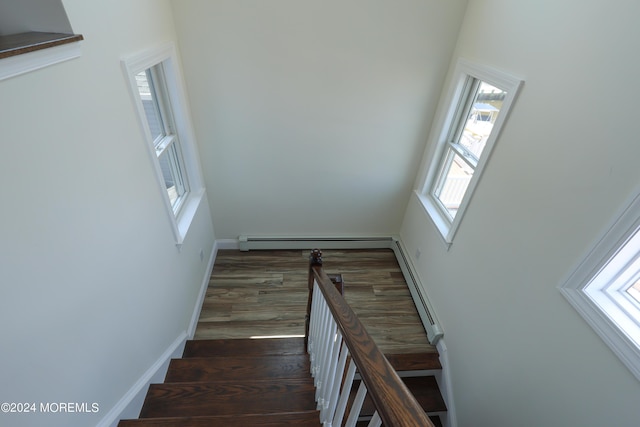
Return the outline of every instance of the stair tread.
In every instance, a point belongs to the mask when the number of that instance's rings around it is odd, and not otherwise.
[[[150,386],[140,414],[140,418],[183,416],[187,414],[193,416],[274,413],[312,410],[316,409],[313,379],[303,379],[228,381],[222,381],[206,383],[196,382],[189,382],[154,384]]]
[[[421,353],[393,353],[385,354],[385,356],[396,371],[400,372],[401,371],[438,370],[443,369],[439,359],[439,354],[436,352],[423,352]]]
[[[436,380],[434,376],[427,376],[423,377],[413,377],[403,378],[403,381],[416,398],[427,412],[438,412],[447,411],[447,408],[441,394]]]
[[[282,378],[310,378],[310,363],[307,355],[292,355],[240,356],[193,357],[181,359],[172,359],[165,379],[165,383],[182,382],[193,382],[198,381],[202,382],[226,380],[240,380],[250,378],[254,380]]]
[[[320,425],[319,418],[319,411],[315,410],[309,410],[306,411],[264,414],[241,414],[209,416],[172,417],[158,418],[147,418],[127,420],[121,420],[117,427],[209,427],[214,426],[237,427],[255,426],[260,427],[288,427],[292,425],[302,427],[317,427]]]
[[[186,343],[183,355],[183,358],[198,357],[224,356],[247,355],[276,355],[305,354],[304,338],[293,338],[257,339],[223,339],[201,340],[190,340]]]
[[[421,377],[407,377],[402,379],[405,384],[425,411],[426,412],[442,412],[447,411],[446,405],[439,390],[435,377],[431,376],[425,376]],[[371,399],[368,395],[362,407],[362,416],[369,416],[373,414],[375,408]],[[354,383],[351,394],[350,401],[354,398],[360,381]]]

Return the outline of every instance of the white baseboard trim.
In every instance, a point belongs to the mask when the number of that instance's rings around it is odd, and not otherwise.
[[[445,401],[447,408],[446,416],[441,417],[441,420],[447,420],[443,427],[457,427],[457,421],[451,377],[450,367],[447,349],[444,339],[440,339],[436,345],[439,355],[440,362],[442,367],[441,373],[435,376],[442,396]]]
[[[312,249],[316,248],[323,249],[361,249],[390,248],[394,239],[390,236],[277,236],[257,235],[253,236],[243,235],[238,238],[239,249],[242,251],[257,250],[263,250]]]
[[[408,286],[417,309],[419,315],[427,333],[430,343],[434,345],[442,338],[444,334],[441,328],[435,312],[415,271],[416,271],[404,245],[399,239],[394,239],[394,243],[391,247],[399,264]]]
[[[240,249],[239,240],[237,239],[218,239],[214,242],[216,243],[219,250],[238,250]]]
[[[107,414],[102,419],[97,425],[97,427],[116,427],[121,419],[129,419],[138,418],[145,397],[150,384],[163,382],[165,376],[171,359],[181,357],[187,338],[187,332],[183,331],[148,370],[143,374],[129,390]]]
[[[159,358],[140,378],[131,388],[105,416],[97,425],[99,427],[117,427],[118,422],[122,419],[132,419],[138,417],[144,401],[149,385],[153,383],[163,383],[171,358],[181,358],[187,339],[193,338],[202,306],[206,293],[212,268],[214,264],[220,246],[217,241],[214,243],[192,316],[188,330],[181,333],[176,339]]]
[[[220,249],[218,241],[216,240],[213,245],[210,258],[208,262],[206,271],[202,281],[201,287],[198,296],[187,332],[188,338],[192,339],[195,333],[206,293],[209,284],[211,272],[219,249]]]

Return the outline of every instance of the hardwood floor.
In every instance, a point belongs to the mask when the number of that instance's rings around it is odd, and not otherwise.
[[[182,358],[171,360],[164,383],[150,385],[138,419],[120,421],[119,427],[131,426],[200,427],[215,425],[281,427],[293,425],[310,427],[319,425],[319,414],[315,400],[316,394],[303,339],[307,294],[308,251],[218,251],[194,340],[187,341]],[[354,250],[350,251],[324,251],[324,267],[328,274],[341,274],[344,280],[345,297],[396,371],[400,373],[404,382],[436,426],[442,426],[439,415],[447,409],[433,372],[441,367],[436,349],[429,345],[408,289],[392,250]],[[295,335],[299,338],[277,339],[240,339],[241,338]],[[364,414],[373,414],[372,402],[365,402]]]
[[[195,339],[243,338],[288,335],[303,335],[307,295],[308,251],[295,250],[279,251],[256,251],[244,252],[223,250],[218,252],[195,334]],[[392,250],[323,250],[324,269],[328,274],[342,274],[345,286],[345,297],[384,353],[402,353],[437,352],[429,343],[400,269]]]

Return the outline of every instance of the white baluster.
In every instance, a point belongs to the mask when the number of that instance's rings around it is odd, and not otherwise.
[[[318,308],[316,298],[316,289],[318,285],[314,286],[312,306],[309,324],[308,350],[309,354],[311,368],[310,368],[312,376],[314,375],[314,367],[316,355],[316,350],[317,346],[316,341],[317,337],[316,330],[318,311]]]
[[[318,342],[317,340],[318,347],[315,370],[314,382],[316,387],[316,402],[319,398],[318,390],[322,385],[322,373],[326,352],[326,335],[330,320],[330,313],[323,296],[320,301],[321,305],[321,313],[319,325]]]
[[[318,388],[321,383],[322,367],[325,359],[326,349],[326,338],[327,330],[330,324],[331,318],[331,314],[324,298],[321,295],[320,302],[320,307],[318,331],[318,337],[316,342],[317,346],[315,365],[315,383]]]
[[[354,427],[360,414],[363,403],[367,393],[367,389],[363,381],[361,381],[355,398],[350,412],[347,420],[344,427]]]
[[[322,409],[324,405],[324,397],[327,391],[325,391],[328,387],[329,378],[332,362],[333,364],[332,357],[335,341],[335,337],[337,330],[337,324],[333,319],[329,311],[329,323],[327,328],[327,332],[323,341],[325,350],[323,356],[321,371],[321,378],[320,385],[316,391],[316,396],[320,405],[318,409]]]
[[[328,369],[325,381],[325,385],[323,395],[323,404],[320,416],[321,422],[330,427],[333,416],[333,407],[335,407],[335,403],[332,404],[332,394],[333,396],[336,380],[336,373],[339,368],[340,358],[340,352],[342,345],[342,336],[336,325],[336,331],[334,335],[334,338],[331,343],[332,349],[330,357],[329,369]],[[344,364],[341,369],[344,370]]]
[[[310,318],[309,343],[308,348],[310,356],[311,373],[315,378],[319,350],[321,346],[319,342],[319,330],[321,324],[322,310],[322,305],[323,299],[318,283],[314,281],[314,286],[312,304],[312,309]]]
[[[307,350],[309,354],[310,364],[312,377],[314,374],[314,364],[316,349],[316,340],[317,336],[316,331],[317,326],[318,308],[318,297],[317,295],[319,290],[317,282],[314,281],[314,285],[312,293],[312,302],[309,321],[309,330],[307,340]]]
[[[321,415],[321,419],[326,427],[330,427],[334,418],[340,392],[341,382],[345,372],[345,368],[348,350],[340,332],[338,330],[338,335],[337,346],[340,346],[340,350],[339,354],[336,354],[337,362],[333,371],[331,384],[329,387],[329,395],[326,399],[325,404],[325,413]]]
[[[346,408],[348,400],[353,383],[354,375],[355,377],[356,367],[354,362],[351,358],[347,372],[342,387],[336,410],[333,421],[333,425],[341,426],[343,421]],[[349,354],[348,349],[344,345],[345,353],[345,360]]]
[[[375,411],[372,418],[369,423],[368,426],[369,427],[379,427],[383,424],[382,423],[381,419],[377,411]]]

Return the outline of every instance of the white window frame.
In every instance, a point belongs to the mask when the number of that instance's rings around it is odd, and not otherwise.
[[[445,244],[449,248],[457,231],[497,139],[520,89],[523,84],[523,80],[501,71],[482,65],[471,62],[461,58],[457,63],[445,103],[440,107],[438,116],[430,142],[430,151],[427,157],[429,159],[422,183],[422,187],[416,190],[416,194],[428,215],[438,230]],[[506,91],[505,98],[490,135],[474,169],[474,172],[453,221],[434,193],[447,157],[449,139],[455,134],[461,119],[461,106],[469,101],[470,83],[474,80],[479,80]]]
[[[189,193],[189,182],[182,153],[180,139],[177,133],[169,94],[164,69],[164,64],[160,63],[137,75],[144,74],[148,85],[151,104],[155,113],[154,118],[157,123],[159,135],[151,135],[152,141],[165,183],[169,174],[173,184],[175,199],[171,204],[174,213],[177,217]],[[166,160],[166,170],[162,169],[162,157]],[[148,116],[145,124],[149,125]],[[144,104],[145,99],[140,95]]]
[[[573,272],[558,287],[562,294],[635,376],[640,381],[640,304],[625,291],[640,274],[640,190],[635,197],[630,201],[598,240]]]
[[[180,248],[201,202],[205,191],[195,139],[185,94],[183,81],[175,48],[172,42],[123,58],[121,62],[138,115],[139,122],[141,127],[167,214],[177,247]],[[139,93],[135,77],[139,73],[151,68],[161,63],[176,134],[179,141],[181,153],[184,165],[184,174],[188,182],[189,189],[176,210],[172,205],[165,187],[165,183],[159,161],[157,148],[154,144]]]

